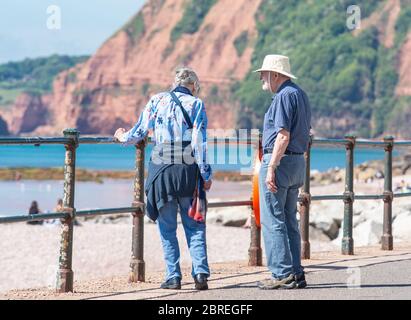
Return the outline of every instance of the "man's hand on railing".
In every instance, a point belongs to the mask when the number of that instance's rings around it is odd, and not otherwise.
[[[120,128],[118,129],[117,129],[114,135],[114,138],[118,140],[118,141],[122,141],[123,135],[124,135],[126,131],[124,128]]]

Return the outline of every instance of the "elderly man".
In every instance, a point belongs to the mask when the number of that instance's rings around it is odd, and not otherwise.
[[[191,214],[196,208],[195,204],[205,201],[205,191],[210,189],[212,182],[212,171],[207,159],[207,117],[204,102],[196,96],[200,90],[200,85],[198,77],[192,69],[184,67],[176,71],[173,90],[157,94],[151,98],[134,127],[127,132],[122,127],[115,132],[115,137],[125,144],[135,144],[144,140],[150,130],[154,130],[156,144],[150,159],[145,190],[147,197],[147,215],[157,223],[163,248],[166,267],[166,280],[160,287],[164,289],[181,289],[182,273],[180,267],[180,251],[176,234],[177,224],[177,214],[179,210],[192,260],[192,275],[197,290],[204,290],[208,289],[207,279],[210,273],[207,257],[205,213],[205,205],[198,207],[197,215]],[[200,201],[195,202],[195,193],[199,193]]]
[[[262,228],[267,260],[267,266],[272,274],[271,278],[257,283],[260,289],[275,289],[284,288],[289,289],[306,287],[306,282],[300,256],[300,233],[296,216],[298,192],[304,181],[305,163],[303,154],[307,150],[309,139],[311,112],[307,96],[301,88],[290,80],[297,78],[292,75],[288,57],[277,55],[267,55],[264,60],[262,67],[254,72],[260,72],[260,79],[262,83],[262,89],[275,93],[264,119],[262,144],[263,150],[262,163],[259,178],[260,199]]]

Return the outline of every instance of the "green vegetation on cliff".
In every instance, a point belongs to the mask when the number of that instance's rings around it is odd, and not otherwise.
[[[193,34],[197,32],[202,24],[206,16],[211,8],[216,2],[216,0],[203,0],[201,1],[188,1],[185,5],[184,12],[182,17],[179,22],[175,25],[171,32],[170,37],[170,43],[162,53],[162,58],[165,59],[174,51],[176,41],[184,34]],[[182,63],[185,63],[185,60],[189,60],[190,57],[182,58]]]
[[[122,28],[134,42],[137,42],[143,35],[145,31],[144,17],[143,16],[142,12],[140,12],[134,17]]]
[[[183,16],[173,29],[171,33],[170,39],[173,43],[180,38],[184,34],[193,34],[197,32],[203,22],[205,17],[211,8],[216,2],[216,0],[202,0],[200,1],[189,1],[186,6]]]
[[[0,105],[7,105],[12,104],[19,93],[24,92],[35,94],[35,93],[39,94],[50,91],[52,87],[52,83],[56,75],[62,71],[68,69],[81,62],[85,61],[89,57],[85,56],[74,57],[68,56],[53,55],[45,58],[27,59],[17,62],[11,62],[0,65]],[[75,75],[73,74],[69,80],[71,81],[75,81]]]
[[[238,57],[241,57],[247,47],[248,43],[248,31],[243,31],[234,41],[234,46],[236,49]]]
[[[256,16],[258,36],[252,59],[253,69],[259,67],[265,55],[274,53],[288,55],[291,61],[292,72],[299,78],[296,82],[308,93],[313,111],[315,117],[350,117],[361,120],[355,129],[357,134],[363,136],[378,136],[387,128],[397,105],[404,106],[403,100],[395,97],[394,92],[398,79],[396,68],[396,55],[411,25],[411,6],[403,1],[401,13],[396,25],[395,44],[393,48],[387,49],[380,43],[377,28],[364,29],[356,36],[346,27],[347,7],[353,3],[347,0],[326,0],[319,2],[311,2],[294,0],[286,1],[263,0]],[[238,119],[240,126],[261,126],[264,114],[270,102],[270,94],[262,94],[258,75],[250,73],[244,82],[238,83],[232,88],[236,100],[240,102],[243,116]],[[371,0],[360,4],[362,20],[385,4],[378,0]],[[330,135],[341,136],[345,132],[335,132]]]

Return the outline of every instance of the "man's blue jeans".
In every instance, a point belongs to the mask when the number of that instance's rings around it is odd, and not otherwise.
[[[287,278],[291,274],[301,274],[303,271],[300,254],[301,242],[300,232],[296,215],[297,213],[297,204],[299,189],[303,184],[304,180],[305,166],[305,161],[303,155],[285,155],[281,160],[280,164],[275,171],[275,181],[277,188],[277,193],[272,193],[267,187],[265,181],[267,174],[268,167],[272,154],[264,154],[262,161],[259,178],[260,201],[262,230],[267,260],[267,265],[274,278],[279,279]]]
[[[177,226],[177,217],[178,205],[180,208],[180,214],[185,233],[188,246],[192,260],[192,276],[201,273],[210,275],[207,258],[206,237],[206,226],[204,222],[197,222],[188,216],[188,210],[190,206],[192,197],[182,197],[168,202],[160,209],[157,221],[163,248],[166,267],[166,281],[175,277],[182,279],[180,267],[180,253],[179,246],[176,234]]]

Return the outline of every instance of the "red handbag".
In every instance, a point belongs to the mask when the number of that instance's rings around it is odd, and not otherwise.
[[[196,221],[199,222],[205,222],[206,218],[207,206],[207,200],[205,197],[205,192],[203,191],[204,196],[200,197],[198,189],[198,185],[195,190],[191,206],[188,211],[188,215]],[[199,184],[203,182],[199,179]]]

